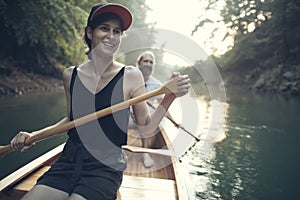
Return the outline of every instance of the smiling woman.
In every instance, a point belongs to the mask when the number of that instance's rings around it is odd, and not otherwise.
[[[132,22],[131,12],[125,7],[119,4],[100,4],[93,6],[90,12],[85,30],[85,41],[89,49],[87,53],[89,61],[85,63],[67,68],[63,73],[63,80],[67,105],[66,117],[53,125],[30,133],[21,130],[11,141],[11,149],[22,151],[31,148],[30,138],[34,138],[50,130],[58,129],[63,126],[74,125],[68,132],[68,139],[61,156],[43,176],[38,180],[37,184],[25,195],[23,199],[41,199],[48,195],[55,199],[95,199],[116,199],[117,191],[121,184],[123,173],[127,165],[127,157],[121,146],[127,144],[128,121],[129,117],[128,107],[122,107],[117,112],[111,113],[103,117],[85,124],[76,124],[79,118],[88,115],[93,115],[97,111],[122,104],[127,104],[128,99],[138,99],[145,94],[144,82],[141,72],[135,67],[125,65],[114,60],[114,56],[120,45],[123,31],[127,30]],[[168,90],[157,109],[150,115],[146,103],[142,102],[132,105],[134,115],[140,131],[143,131],[143,137],[150,137],[174,100],[188,93],[190,86],[190,80],[188,76],[173,72],[171,82],[176,86],[176,90]]]

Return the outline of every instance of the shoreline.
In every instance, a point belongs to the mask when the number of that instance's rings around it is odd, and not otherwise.
[[[11,96],[27,94],[32,93],[41,92],[52,91],[59,88],[64,86],[63,85],[62,80],[58,78],[47,76],[29,72],[23,72],[19,70],[13,70],[8,74],[2,74],[1,72],[0,79],[0,97],[5,96]]]
[[[24,72],[19,69],[5,69],[5,71],[0,67],[0,97],[15,96],[28,94],[42,92],[48,92],[56,90],[63,87],[63,82],[61,78],[57,78],[52,76],[48,76],[30,72]],[[299,97],[299,95],[292,92],[288,90],[286,91],[279,91],[275,92],[273,89],[269,91],[267,87],[263,87],[259,89],[252,88],[248,85],[244,83],[245,84],[239,84],[239,88],[236,88],[236,84],[225,84],[226,90],[231,91],[247,90],[252,93],[256,95],[275,95],[282,96],[286,98]]]

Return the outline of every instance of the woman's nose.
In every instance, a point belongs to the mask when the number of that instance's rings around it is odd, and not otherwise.
[[[108,31],[107,29],[106,36],[106,37],[111,38],[115,35],[114,32],[114,30],[113,29],[109,29]]]
[[[110,38],[114,36],[113,30],[111,30],[107,32],[107,36],[110,37]]]

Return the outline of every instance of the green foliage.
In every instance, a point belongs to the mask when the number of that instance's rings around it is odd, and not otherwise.
[[[221,19],[224,23],[227,28],[228,32],[224,40],[228,37],[233,37],[241,35],[246,35],[252,31],[253,27],[258,27],[265,21],[269,20],[271,17],[271,4],[274,0],[250,0],[252,1],[244,0],[224,0],[225,6],[220,9],[220,2],[217,0],[207,0],[209,1],[200,0],[204,2],[202,3],[207,3],[205,10],[207,11],[214,10],[220,10],[222,19]],[[212,24],[216,22],[215,16],[209,15],[201,15],[199,23],[195,27],[192,33],[196,32],[199,28],[204,26],[206,24]],[[214,32],[211,36],[213,37]]]
[[[146,12],[149,8],[145,4],[144,0],[133,1],[117,0],[119,1],[73,0],[25,0],[0,0],[0,32],[2,40],[0,50],[0,57],[8,60],[12,60],[16,65],[21,67],[26,70],[47,74],[57,74],[57,69],[67,67],[71,65],[75,65],[83,61],[85,57],[84,50],[84,46],[81,37],[82,37],[88,14],[92,5],[99,3],[113,2],[122,4],[126,6],[133,12],[134,18],[134,22],[133,27],[148,27],[145,23]],[[142,41],[146,38],[137,38],[133,36],[127,36],[136,42]],[[147,39],[151,42],[151,36]],[[123,61],[128,60],[124,57]]]
[[[275,0],[268,4],[271,8],[266,9],[272,13],[270,18],[255,29],[255,31],[246,35],[237,35],[235,46],[232,50],[223,56],[225,67],[232,67],[241,68],[245,66],[239,64],[242,62],[253,65],[249,67],[257,67],[268,68],[280,64],[295,64],[299,63],[299,49],[300,41],[299,42],[300,33],[299,35],[300,25],[297,21],[300,11],[299,3],[296,1]],[[254,66],[255,62],[257,66]]]
[[[270,7],[269,3],[272,1],[258,0],[247,1],[243,0],[237,0],[231,1],[227,0],[225,8],[223,9],[221,14],[223,17],[225,23],[229,25],[230,28],[235,30],[239,34],[248,34],[249,32],[248,28],[251,23],[256,27],[258,27],[262,22],[268,20],[271,16]]]
[[[285,91],[291,90],[293,94],[300,91],[300,79],[295,70],[295,66],[299,66],[300,60],[300,24],[298,21],[300,14],[300,2],[296,0],[254,0],[250,1],[242,0],[225,0],[225,6],[221,11],[222,19],[228,29],[228,37],[234,37],[234,45],[232,49],[222,56],[214,59],[218,66],[220,66],[228,83],[235,84],[248,84],[248,87],[272,91],[280,90]],[[217,4],[217,0],[210,0],[206,9],[215,9]],[[194,31],[206,23],[211,23],[207,19],[201,18],[202,19],[196,27]]]
[[[80,55],[84,48],[80,46],[81,42],[80,36],[84,26],[87,15],[85,11],[80,8],[62,0],[54,0],[50,1],[44,0],[27,0],[29,1],[16,0],[8,1],[3,1],[5,5],[0,14],[1,29],[6,31],[1,33],[1,38],[8,38],[10,41],[4,41],[5,45],[11,50],[2,51],[2,56],[8,56],[13,58],[18,63],[24,63],[22,66],[30,70],[39,71],[39,68],[47,68],[45,69],[55,68],[55,65],[69,65],[82,59]],[[52,69],[48,71],[51,73]]]
[[[107,3],[107,1],[103,0],[64,0],[64,2],[68,3],[74,6],[76,6],[84,10],[88,13],[89,13],[91,7],[96,4],[103,3]]]

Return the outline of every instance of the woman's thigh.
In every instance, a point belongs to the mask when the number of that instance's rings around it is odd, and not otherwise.
[[[85,200],[87,199],[78,194],[74,193],[69,197],[69,199],[67,200]]]
[[[49,199],[50,196],[51,198],[51,200],[65,200],[69,198],[69,194],[60,190],[48,186],[42,185],[36,185],[21,199],[24,200],[34,200],[45,199]]]

